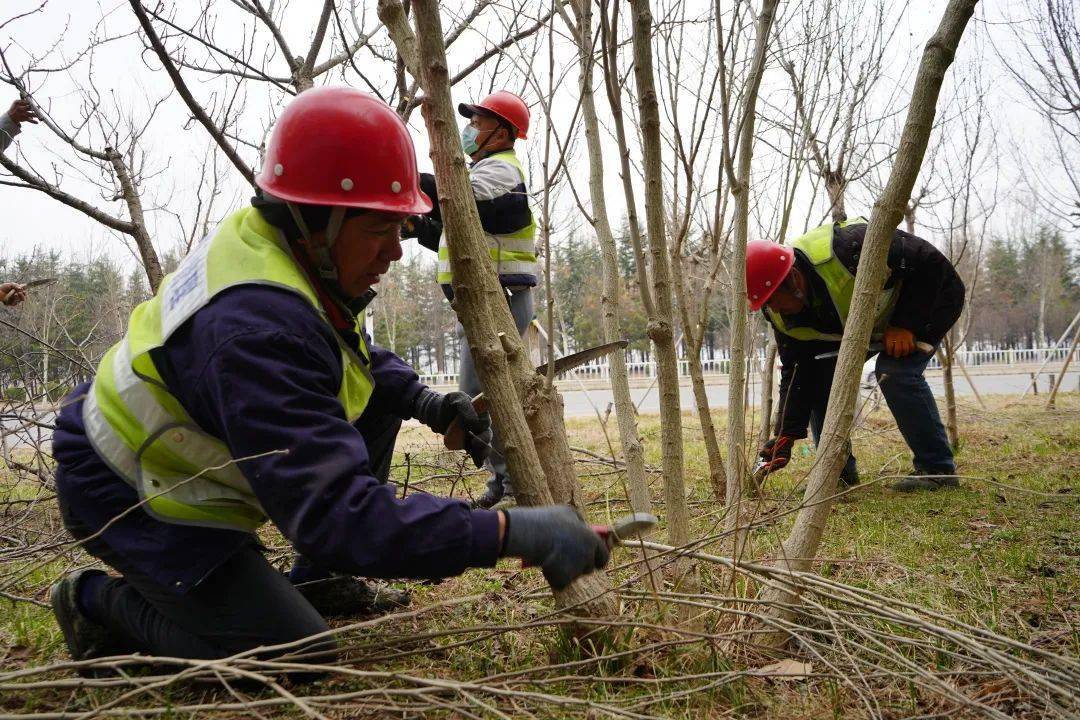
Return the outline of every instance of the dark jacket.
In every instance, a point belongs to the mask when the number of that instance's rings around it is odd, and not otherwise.
[[[889,321],[890,325],[911,330],[916,339],[936,346],[960,316],[964,302],[964,284],[950,261],[928,241],[897,229],[890,246],[887,263],[890,272],[885,288],[901,283],[897,302]],[[780,399],[776,433],[798,438],[806,437],[810,410],[818,393],[828,393],[834,363],[814,360],[815,355],[838,349],[839,343],[820,341],[800,341],[775,330],[781,366]],[[829,333],[841,333],[842,324],[828,296],[824,281],[818,276],[808,258],[796,249],[795,265],[808,280],[806,309],[791,319],[790,325],[808,326]],[[833,248],[836,258],[855,275],[868,225],[854,224],[834,229]]]
[[[348,422],[336,397],[342,374],[341,352],[333,332],[307,301],[290,292],[265,286],[243,285],[221,293],[170,336],[152,358],[173,395],[201,428],[224,441],[234,457],[249,457],[284,448],[290,452],[249,459],[238,464],[268,515],[298,551],[319,565],[342,572],[375,577],[441,578],[461,573],[466,567],[493,566],[498,556],[498,519],[496,513],[470,510],[464,502],[418,492],[399,500],[392,485],[381,484],[374,476],[365,437],[373,437],[410,415],[412,401],[423,386],[413,370],[393,353],[368,343],[375,389],[366,409],[354,426]],[[254,538],[245,532],[162,523],[138,508],[107,527],[101,537],[110,547],[162,585],[183,593]],[[53,439],[59,500],[87,528],[95,532],[139,501],[136,491],[107,467],[86,438],[81,413],[85,383],[66,398]]]
[[[494,164],[501,167],[493,167],[482,160],[475,162],[470,170],[470,180],[482,229],[490,235],[508,234],[520,230],[534,221],[529,204],[527,189],[515,170],[508,170],[507,163],[501,161]],[[434,252],[438,251],[443,228],[437,188],[434,175],[421,172],[419,186],[432,199],[433,209],[425,215],[409,218],[413,229],[403,234],[408,237],[415,237],[420,245]],[[507,274],[500,275],[500,284],[509,287],[531,287],[537,285],[537,276],[530,274]],[[444,286],[444,291],[450,291],[449,286]],[[508,171],[514,177],[506,177]]]

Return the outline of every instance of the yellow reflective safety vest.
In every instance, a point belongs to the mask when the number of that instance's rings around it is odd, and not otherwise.
[[[227,217],[211,236],[199,243],[163,281],[156,295],[133,310],[125,337],[104,355],[82,411],[86,430],[93,447],[117,474],[136,488],[147,512],[162,521],[252,531],[266,520],[265,513],[225,444],[198,427],[165,385],[149,353],[164,344],[173,332],[225,289],[245,284],[264,285],[290,290],[308,301],[331,327],[316,292],[278,230],[265,221],[255,208],[244,208]],[[354,325],[361,344],[359,354],[339,337],[343,367],[342,381],[337,396],[350,422],[359,418],[375,387],[364,356],[368,357],[361,316]]]
[[[868,224],[865,218],[856,218],[835,224],[829,223],[814,229],[793,241],[790,246],[801,251],[813,264],[814,270],[824,282],[831,300],[838,314],[842,326],[846,326],[852,300],[855,278],[845,265],[836,258],[833,246],[835,234],[840,228],[855,224]],[[798,340],[811,340],[840,341],[843,335],[823,332],[811,327],[800,326],[788,327],[783,317],[766,306],[766,315],[777,330]],[[879,299],[872,336],[879,337],[883,333],[897,301],[899,290],[899,282],[892,287],[884,290]]]
[[[536,285],[538,268],[535,246],[536,225],[530,210],[527,224],[512,232],[505,234],[487,234],[490,257],[495,264],[497,273],[504,285]],[[490,154],[485,160],[505,163],[512,167],[520,178],[520,183],[506,194],[519,194],[527,205],[527,190],[523,168],[513,149]],[[452,271],[445,233],[439,243],[437,281],[444,286],[452,283]]]

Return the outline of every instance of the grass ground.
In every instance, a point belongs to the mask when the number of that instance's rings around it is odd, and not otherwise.
[[[960,489],[905,497],[887,489],[889,479],[908,468],[907,452],[886,411],[873,412],[853,437],[864,485],[834,508],[814,570],[822,576],[910,603],[1075,660],[1080,654],[1080,397],[1070,393],[1048,412],[1039,398],[1018,404],[992,397],[988,411],[969,404],[961,408]],[[629,658],[591,664],[551,626],[519,627],[544,616],[552,607],[535,571],[523,572],[505,560],[493,571],[473,571],[437,585],[413,585],[414,608],[433,608],[425,613],[348,632],[350,668],[391,673],[378,680],[339,677],[322,683],[317,693],[345,693],[380,682],[397,687],[403,674],[461,682],[495,683],[493,676],[534,667],[515,689],[626,708],[638,701],[640,714],[665,717],[796,717],[929,716],[952,713],[951,705],[916,688],[880,681],[881,703],[871,707],[839,679],[826,673],[801,681],[745,676],[710,688],[692,678],[770,662],[713,641],[691,641],[667,628],[673,616],[627,594],[623,605],[638,627],[624,636]],[[60,530],[50,492],[38,483],[9,475],[0,492],[0,577],[20,578],[5,591],[22,599],[0,603],[0,714],[88,710],[117,696],[119,690],[46,687],[25,693],[4,682],[3,673],[65,660],[66,652],[49,610],[33,603],[45,600],[49,582],[66,569],[93,561],[77,552],[33,547],[50,543]],[[480,476],[460,477],[436,451],[425,430],[408,429],[402,438],[395,479],[410,491],[480,492]],[[694,538],[714,533],[722,511],[708,486],[706,460],[695,417],[685,419],[687,481]],[[604,715],[606,711],[496,693],[468,710],[445,710],[445,716],[517,716],[525,712],[548,717]],[[626,512],[617,475],[583,455],[579,470],[593,521]],[[771,476],[756,509],[765,515],[797,504],[813,451],[801,442],[787,471]],[[223,691],[170,686],[142,702],[163,708],[200,702],[228,703],[235,699]],[[750,557],[770,558],[794,517],[789,515],[752,533]],[[600,421],[569,422],[571,445],[610,455]],[[659,466],[659,429],[656,417],[643,417],[640,424],[649,464]],[[330,716],[384,716],[375,706],[343,703],[319,706]],[[730,590],[716,569],[704,568],[699,592],[720,595]],[[1030,706],[1020,701],[998,706],[1008,714],[1038,716]],[[651,473],[656,513],[663,517],[661,476]],[[280,536],[266,536],[284,563],[287,552]],[[511,631],[478,633],[479,626],[512,626]],[[534,669],[577,660],[583,664],[547,671]],[[714,631],[721,624],[713,614],[703,622]],[[626,562],[630,551],[622,550],[614,560]],[[226,716],[247,717],[248,711],[224,712]],[[292,716],[296,709],[268,710]]]

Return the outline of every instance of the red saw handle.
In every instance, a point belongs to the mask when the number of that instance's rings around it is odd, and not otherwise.
[[[607,544],[610,549],[614,542],[614,537],[613,528],[609,525],[591,525],[591,529]],[[535,566],[523,560],[521,564],[522,569],[526,569]]]

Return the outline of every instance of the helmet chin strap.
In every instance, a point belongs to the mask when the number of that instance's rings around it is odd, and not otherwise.
[[[324,242],[316,244],[296,204],[289,202],[285,202],[294,221],[304,238],[315,260],[316,270],[327,288],[342,301],[349,301],[350,297],[340,285],[338,269],[333,260],[331,252],[344,221],[346,210],[345,206],[336,206],[332,208],[325,234]]]

